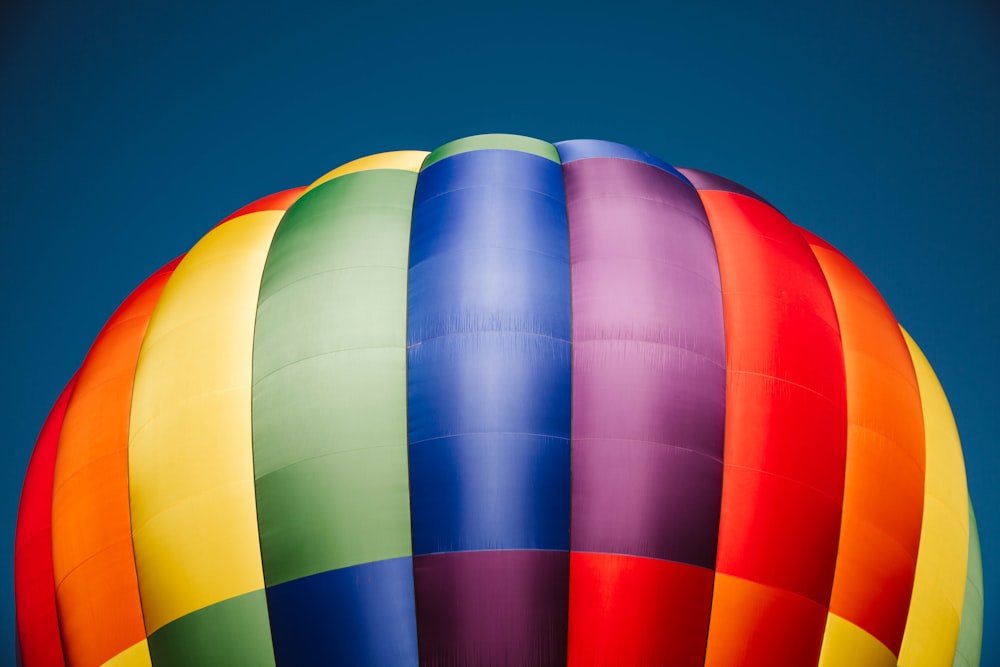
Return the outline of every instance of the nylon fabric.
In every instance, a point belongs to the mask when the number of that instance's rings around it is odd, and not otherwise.
[[[705,191],[717,191],[743,195],[757,200],[777,210],[772,204],[755,192],[734,181],[710,172],[685,167],[678,168],[678,172],[700,192]]]
[[[389,667],[416,667],[418,659],[412,558],[406,557],[361,564],[328,571],[269,587],[267,592],[276,661],[280,665],[348,665],[355,667],[374,665]]]
[[[133,539],[146,630],[150,635],[174,620],[215,603],[263,588],[254,494],[250,407],[252,338],[259,283],[268,245],[282,212],[268,211],[246,214],[212,230],[185,257],[164,290],[150,321],[137,364],[130,421],[129,486]]]
[[[269,586],[330,569],[410,554],[409,503],[406,451],[406,276],[410,213],[416,174],[398,170],[374,170],[339,177],[307,193],[287,212],[274,237],[262,278],[254,335],[253,444],[258,508],[265,577]]]
[[[410,217],[420,153],[408,156],[410,169],[379,169],[346,173],[309,190],[287,213],[275,233],[263,274],[254,336],[253,443],[260,542],[277,658],[304,664],[396,665],[416,663],[407,449],[406,392],[406,280]],[[324,619],[340,631],[324,631],[316,624]],[[315,578],[309,575],[348,568],[347,572]],[[368,610],[352,620],[352,609]],[[370,561],[396,563],[390,568]]]
[[[847,387],[848,433],[844,504],[830,612],[871,634],[894,655],[898,655],[908,612],[919,545],[924,491],[924,432],[919,390],[909,353],[893,314],[872,284],[844,256],[813,235],[801,230],[822,268],[833,297],[842,336]],[[823,649],[841,653],[829,644],[834,638],[828,631]],[[875,651],[874,664],[883,665],[885,657]],[[850,664],[863,667],[869,663],[857,659]]]
[[[964,596],[961,622],[954,663],[954,667],[978,667],[981,659],[984,596],[982,560],[979,533],[973,508],[970,499],[969,506],[969,552],[966,588]]]
[[[149,650],[153,665],[159,667],[175,665],[190,666],[275,667],[264,590],[256,590],[200,608],[159,628],[148,636]]]
[[[775,667],[795,667],[818,664],[821,642],[827,619],[827,606],[785,589],[725,574],[716,571],[708,643],[704,665],[708,667],[726,667],[752,665]]]
[[[414,204],[408,289],[408,410],[414,554],[475,549],[568,549],[569,480],[568,472],[570,336],[568,243],[561,174],[557,164],[515,151],[479,151],[459,154],[421,173]]]
[[[51,504],[55,465],[59,436],[69,399],[76,384],[75,374],[59,396],[43,425],[28,465],[22,490],[15,535],[14,558],[14,589],[17,602],[16,613],[17,641],[22,663],[30,667],[63,667],[65,660],[58,622],[52,558],[52,525]]]
[[[585,575],[571,572],[569,650],[575,663],[596,657],[629,656],[627,664],[700,664],[703,656],[715,561],[721,495],[725,408],[725,354],[721,286],[712,235],[697,193],[670,168],[620,156],[629,152],[609,142],[563,142],[558,149],[575,160],[563,166],[566,186],[572,272],[573,353],[572,484],[571,550],[591,553],[570,562],[590,564]],[[681,615],[663,608],[663,593],[684,591],[683,624],[643,624],[639,610],[657,610],[667,620]],[[623,556],[638,556],[697,566],[693,568],[666,568]],[[612,585],[623,590],[621,595],[596,596],[589,588],[606,589]]]
[[[565,167],[570,227],[573,292],[573,505],[572,546],[576,550],[646,556],[714,568],[721,491],[725,394],[725,354],[721,288],[711,232],[696,193],[675,178],[639,163],[598,158],[577,161]]]
[[[132,646],[117,654],[103,664],[103,667],[152,667],[147,638],[144,638]]]
[[[671,165],[654,155],[625,145],[603,140],[571,140],[555,143],[561,162],[564,166],[581,159],[607,158],[630,160],[656,167],[676,177],[684,183],[689,189],[693,189],[687,178]]]
[[[864,666],[871,667],[896,667],[896,656],[888,647],[869,632],[830,611],[827,618],[823,645],[818,667]]]
[[[498,664],[537,667],[566,664],[566,601],[568,597],[567,552],[551,550],[473,550],[430,554],[414,558],[420,665],[485,667]]]
[[[222,220],[219,224],[219,226],[233,219],[241,217],[250,213],[266,211],[284,211],[296,201],[306,189],[305,187],[297,187],[278,192],[261,198],[239,209]]]
[[[919,549],[909,613],[898,661],[899,667],[949,667],[954,662],[966,585],[966,571],[968,566],[969,532],[968,495],[959,435],[945,394],[927,359],[907,332],[902,330],[911,354],[920,390],[926,437],[926,468],[924,508]]]
[[[222,220],[182,259],[147,280],[116,310],[45,422],[27,471],[15,538],[16,660],[29,667],[324,664],[375,667],[526,666],[979,667],[983,616],[982,559],[955,422],[933,370],[867,279],[831,245],[794,225],[752,190],[708,172],[675,168],[654,155],[612,142],[581,139],[552,144],[528,137],[495,134],[458,139],[430,152],[400,151],[363,157],[331,170],[309,185],[261,198]]]
[[[608,665],[661,665],[703,665],[714,574],[712,570],[666,560],[623,555],[572,551],[570,555],[570,628],[567,664],[576,667],[604,667]]]
[[[61,629],[67,663],[80,667],[101,665],[123,651],[141,652],[145,645],[145,634],[132,544],[128,484],[128,424],[136,362],[151,313],[180,258],[152,275],[123,302],[97,337],[79,371],[77,385],[67,407],[55,467],[52,503],[53,529],[52,556]]]
[[[433,162],[429,157],[419,175],[414,203],[410,247],[407,312],[407,406],[415,588],[421,664],[491,663],[556,664],[565,660],[569,525],[570,317],[568,237],[562,176],[558,162],[529,153],[504,149],[463,151]],[[456,607],[454,600],[475,601],[469,608]]]
[[[428,154],[423,162],[422,169],[426,169],[437,162],[456,155],[466,152],[488,150],[505,150],[535,155],[559,163],[560,159],[557,149],[551,144],[534,138],[517,135],[501,134],[484,134],[458,139],[443,145]]]
[[[329,181],[344,175],[365,171],[386,169],[391,170],[401,170],[415,172],[419,171],[421,164],[428,154],[426,151],[392,151],[363,157],[352,161],[338,167],[325,174],[307,187],[304,191],[309,191]]]
[[[842,507],[846,450],[846,395],[842,345],[833,301],[821,270],[808,245],[791,224],[774,209],[745,195],[714,191],[699,191],[711,225],[719,258],[725,319],[727,371],[724,474],[715,585],[706,656],[707,665],[815,665],[818,661],[834,573]]]

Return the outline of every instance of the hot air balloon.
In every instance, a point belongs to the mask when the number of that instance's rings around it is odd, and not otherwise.
[[[233,214],[133,292],[103,329],[44,426],[25,478],[16,537],[15,574],[19,651],[23,665],[613,666],[699,665],[900,667],[978,665],[982,628],[982,567],[959,439],[944,393],[926,359],[863,274],[831,245],[792,223],[760,196],[718,175],[674,167],[643,151],[601,140],[549,143],[509,134],[455,140],[435,150],[382,153],[342,165],[309,186],[266,197]]]

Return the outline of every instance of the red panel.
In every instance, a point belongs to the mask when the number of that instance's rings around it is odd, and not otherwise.
[[[648,665],[699,666],[703,663],[714,572],[703,568],[667,561],[623,555],[571,552],[570,557],[570,592],[568,664],[577,667],[604,665],[626,665],[640,667]]]
[[[741,195],[714,191],[700,193],[711,223],[719,258],[725,315],[727,363],[725,464],[717,571],[775,591],[781,599],[807,600],[818,614],[789,613],[779,619],[754,616],[772,608],[762,603],[747,608],[742,616],[730,611],[742,604],[743,593],[730,586],[715,586],[709,634],[709,655],[732,655],[746,649],[756,663],[719,662],[715,664],[808,665],[819,653],[835,568],[843,498],[846,449],[846,394],[842,346],[834,304],[822,272],[812,252],[796,228],[766,203]],[[787,651],[770,642],[764,628],[779,628],[784,643],[795,642],[794,660],[786,663]]]
[[[234,218],[254,212],[273,210],[280,211],[285,211],[299,198],[306,189],[304,186],[286,190],[266,196],[251,203],[239,209],[221,221],[220,225]]]
[[[837,529],[840,519],[840,505],[816,494],[815,490],[788,477],[770,475],[759,470],[727,466],[723,496],[723,508],[718,559],[720,572],[747,574],[746,578],[790,591],[811,599],[824,606],[828,604],[837,555]]]
[[[64,666],[64,660],[57,617],[52,557],[51,504],[54,468],[59,436],[68,402],[76,382],[75,376],[65,388],[50,413],[42,429],[29,463],[22,492],[15,538],[14,568],[17,630],[23,665],[29,667]]]

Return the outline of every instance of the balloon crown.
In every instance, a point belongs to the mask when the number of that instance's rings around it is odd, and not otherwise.
[[[384,153],[349,162],[305,187],[277,193],[239,210],[135,290],[108,322],[44,425],[25,480],[17,532],[15,575],[20,653],[25,667],[54,664],[631,665],[903,665],[975,660],[982,632],[981,568],[957,430],[934,372],[872,285],[842,254],[742,186],[707,172],[677,168],[641,150],[601,140],[548,142],[508,134],[457,139],[435,150]]]

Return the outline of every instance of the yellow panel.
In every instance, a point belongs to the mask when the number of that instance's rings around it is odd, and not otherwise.
[[[251,430],[252,341],[259,283],[268,247],[283,212],[265,211],[246,214],[212,230],[185,257],[168,283],[152,315],[137,365],[130,422],[129,464],[132,529],[140,591],[147,634],[184,615],[211,604],[264,587],[256,519]]]
[[[927,360],[911,337],[904,331],[917,375],[923,409],[927,444],[924,513],[912,598],[898,663],[900,667],[951,667],[955,654],[965,587],[969,540],[968,499],[964,462],[957,429],[943,389]]]
[[[152,667],[147,643],[147,639],[143,639],[104,663],[102,667]]]
[[[329,180],[350,173],[375,169],[394,169],[418,172],[424,159],[429,154],[424,151],[393,151],[368,156],[357,159],[340,166],[324,175],[307,187],[306,192]]]
[[[852,667],[896,667],[896,658],[890,649],[865,630],[835,614],[828,615],[819,664],[819,667],[842,667],[848,665]]]

